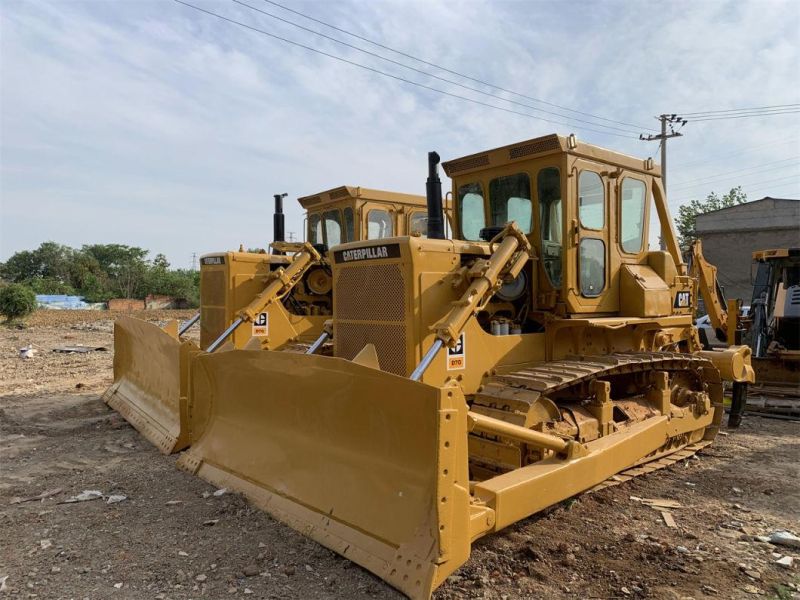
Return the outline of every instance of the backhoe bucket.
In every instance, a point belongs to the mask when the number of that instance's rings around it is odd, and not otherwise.
[[[235,350],[218,354],[204,354],[192,358],[192,445],[179,459],[179,465],[213,484],[242,492],[261,508],[298,531],[368,569],[412,598],[428,598],[433,589],[468,558],[470,521],[467,463],[466,401],[457,389],[434,387],[338,358],[267,351]]]
[[[114,324],[114,384],[103,394],[103,400],[118,412],[146,438],[159,448],[162,453],[167,454],[186,448],[189,443],[188,412],[188,370],[190,355],[200,351],[195,344],[178,339],[178,321],[171,321],[163,329],[153,324],[130,317],[119,317]]]

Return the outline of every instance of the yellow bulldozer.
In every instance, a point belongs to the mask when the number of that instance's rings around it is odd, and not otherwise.
[[[297,200],[307,212],[307,243],[284,242],[283,194],[275,195],[274,235],[273,253],[234,251],[205,254],[200,260],[200,311],[183,325],[173,321],[163,327],[132,317],[121,317],[116,320],[114,334],[114,382],[103,396],[105,402],[117,411],[163,452],[168,454],[186,448],[190,442],[189,366],[192,355],[232,348],[253,348],[303,352],[319,335],[332,312],[331,267],[326,254],[329,246],[366,239],[376,240],[395,235],[424,235],[427,225],[425,197],[357,187],[343,186]],[[199,346],[185,335],[198,320],[200,325]]]
[[[178,465],[219,486],[238,491],[278,519],[369,570],[412,598],[425,598],[468,559],[473,541],[614,477],[618,481],[674,463],[712,442],[721,424],[723,381],[752,382],[749,347],[703,352],[692,317],[699,290],[679,252],[658,165],[562,136],[550,135],[444,162],[452,183],[453,236],[445,236],[438,154],[428,154],[427,236],[399,236],[342,243],[330,249],[333,308],[329,323],[304,353],[247,347],[192,355],[189,382],[191,401],[190,448],[180,456]],[[648,250],[648,224],[655,209],[668,251]],[[329,356],[318,352],[328,339]]]

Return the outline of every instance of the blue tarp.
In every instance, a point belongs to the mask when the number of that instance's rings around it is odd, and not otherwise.
[[[104,303],[87,303],[82,296],[62,295],[38,294],[36,298],[37,303],[40,308],[63,310],[96,309],[104,308]]]

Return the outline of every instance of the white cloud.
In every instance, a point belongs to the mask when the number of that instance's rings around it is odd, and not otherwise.
[[[656,155],[655,145],[505,113],[426,91],[282,43],[166,1],[120,3],[76,2],[5,2],[0,27],[0,123],[2,178],[0,185],[0,259],[49,239],[72,245],[109,241],[139,245],[166,254],[175,265],[187,266],[192,253],[266,243],[271,237],[271,194],[285,191],[294,197],[345,184],[424,193],[425,152],[435,148],[447,159],[554,131],[578,133],[583,139],[636,155]],[[622,121],[655,126],[652,116],[664,111],[688,111],[797,102],[800,10],[796,2],[570,2],[396,2],[292,2],[296,9],[453,69],[550,102]],[[793,116],[688,124],[683,137],[670,141],[670,184],[800,155],[798,120]],[[409,79],[495,104],[501,103],[360,54],[275,21],[234,3],[201,1],[202,6],[287,37]],[[799,172],[790,165],[745,187],[752,195],[800,195],[799,180],[758,183]],[[395,56],[296,17],[260,0],[246,0],[253,5],[400,60]],[[299,208],[289,202],[288,229],[299,233],[302,221]],[[738,183],[735,176],[714,183],[718,192]],[[712,187],[698,186],[683,193],[705,196]],[[557,112],[554,108],[514,96],[515,100]]]

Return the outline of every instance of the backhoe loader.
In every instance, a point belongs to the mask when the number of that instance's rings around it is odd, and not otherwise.
[[[200,312],[181,326],[174,321],[161,328],[152,323],[126,316],[118,318],[115,323],[114,384],[103,394],[104,401],[121,414],[165,454],[185,449],[189,443],[189,362],[193,355],[232,348],[302,351],[319,335],[332,310],[330,262],[326,257],[328,247],[364,239],[379,239],[399,234],[422,235],[426,232],[426,206],[424,197],[356,187],[345,186],[298,199],[307,212],[307,243],[284,242],[283,194],[275,195],[274,238],[273,253],[234,251],[206,254],[200,258]],[[198,320],[200,325],[199,346],[184,335]]]
[[[739,426],[744,410],[791,418],[800,418],[800,321],[800,249],[788,248],[753,252],[753,291],[748,314],[742,314],[739,300],[726,300],[716,275],[716,269],[704,258],[701,240],[696,240],[689,249],[690,274],[696,279],[699,292],[718,340],[730,344],[737,344],[745,340],[752,350],[752,365],[755,375],[755,384],[748,389],[746,384],[734,384],[728,425]],[[708,347],[708,341],[703,339],[704,346]]]
[[[751,380],[748,347],[703,352],[692,319],[697,290],[678,249],[658,165],[565,137],[550,135],[445,162],[443,167],[452,180],[454,235],[446,240],[437,153],[429,153],[427,237],[403,236],[346,243],[332,249],[333,309],[329,325],[305,353],[244,349],[197,355],[191,360],[191,448],[180,457],[178,465],[219,486],[240,491],[273,516],[369,570],[412,598],[425,598],[469,558],[471,542],[614,477],[618,481],[674,463],[713,441],[722,417],[722,380]],[[668,251],[648,250],[648,223],[655,208]],[[332,338],[332,355],[318,354],[319,341]]]
[[[756,372],[757,385],[748,409],[800,419],[800,247],[757,251],[753,253],[754,284],[751,302],[749,339],[753,352],[753,365]]]

